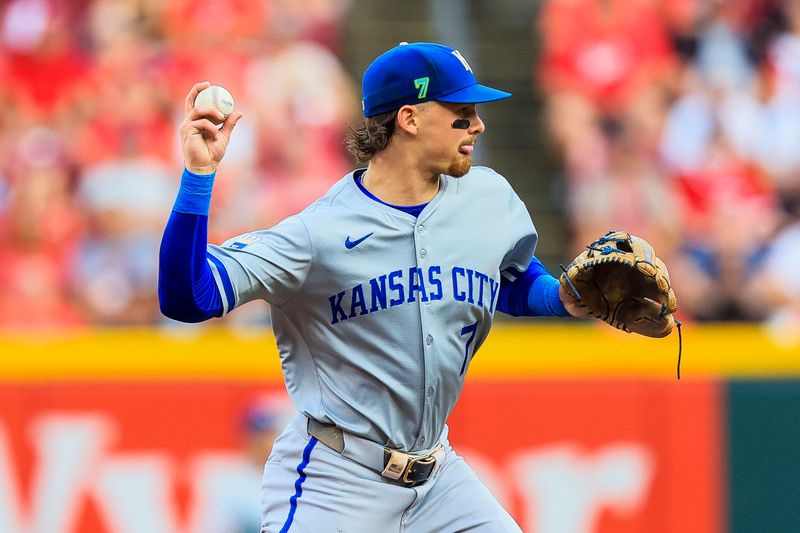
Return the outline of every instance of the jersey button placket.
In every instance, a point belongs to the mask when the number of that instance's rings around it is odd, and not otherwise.
[[[415,238],[415,242],[418,252],[418,260],[417,264],[421,267],[421,263],[426,262],[429,253],[426,247],[424,247],[424,240],[423,236],[425,229],[423,225],[420,225],[416,227],[417,235]],[[431,306],[432,300],[426,298],[426,301],[422,304],[425,306]],[[427,271],[425,268],[422,268],[423,282],[428,280],[424,277]]]
[[[420,433],[424,433],[430,424],[431,410],[431,396],[429,392],[433,387],[427,386],[431,381],[431,377],[427,374],[432,370],[430,367],[434,362],[429,360],[434,339],[431,334],[426,334],[424,344],[424,356],[423,369],[424,381],[422,384],[422,396],[423,402],[422,425]],[[416,227],[416,234],[414,238],[415,244],[417,250],[418,266],[422,266],[428,256],[428,251],[425,247],[424,237],[425,227],[421,224]],[[427,322],[426,315],[426,308],[431,302],[429,299],[419,307],[421,324],[425,330]],[[425,435],[419,435],[417,445],[421,447],[425,445],[426,439]],[[421,268],[422,272],[426,272],[426,268]],[[422,279],[425,280],[424,274]]]

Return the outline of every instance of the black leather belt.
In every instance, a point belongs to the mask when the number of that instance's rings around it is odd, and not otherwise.
[[[377,472],[382,476],[400,483],[408,487],[418,486],[432,478],[443,464],[445,457],[445,449],[440,443],[431,452],[424,455],[411,454],[400,451],[383,448],[383,470]],[[374,470],[374,466],[360,461],[355,457],[345,454],[345,433],[335,425],[322,423],[314,419],[308,418],[307,432],[325,445],[341,454],[346,455],[357,462]],[[363,438],[347,434],[348,438],[362,439]]]

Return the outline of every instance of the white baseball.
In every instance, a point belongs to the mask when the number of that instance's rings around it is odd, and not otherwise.
[[[194,103],[195,107],[201,108],[206,107],[213,107],[220,111],[226,118],[233,112],[234,106],[234,100],[230,92],[220,86],[211,86],[201,91],[197,96]],[[212,116],[211,121],[219,125],[222,121]]]

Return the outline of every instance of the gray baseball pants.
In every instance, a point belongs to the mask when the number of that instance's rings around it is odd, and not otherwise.
[[[490,533],[521,532],[520,528],[496,500],[461,457],[454,452],[446,438],[441,441],[446,451],[444,466],[427,482],[412,488],[394,482],[340,454],[308,434],[306,417],[299,412],[276,440],[265,468],[262,490],[262,533],[442,533],[471,532]]]

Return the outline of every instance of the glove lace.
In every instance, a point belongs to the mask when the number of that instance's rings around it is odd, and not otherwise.
[[[601,247],[597,247],[592,245],[588,245],[587,248],[591,250],[599,252],[602,255],[608,255],[612,253],[627,253],[624,251],[608,245]]]
[[[575,299],[580,300],[582,299],[580,293],[573,283],[571,279],[569,278],[567,269],[565,268],[563,264],[559,264],[559,265],[565,276],[564,277],[567,282],[574,293]]]

